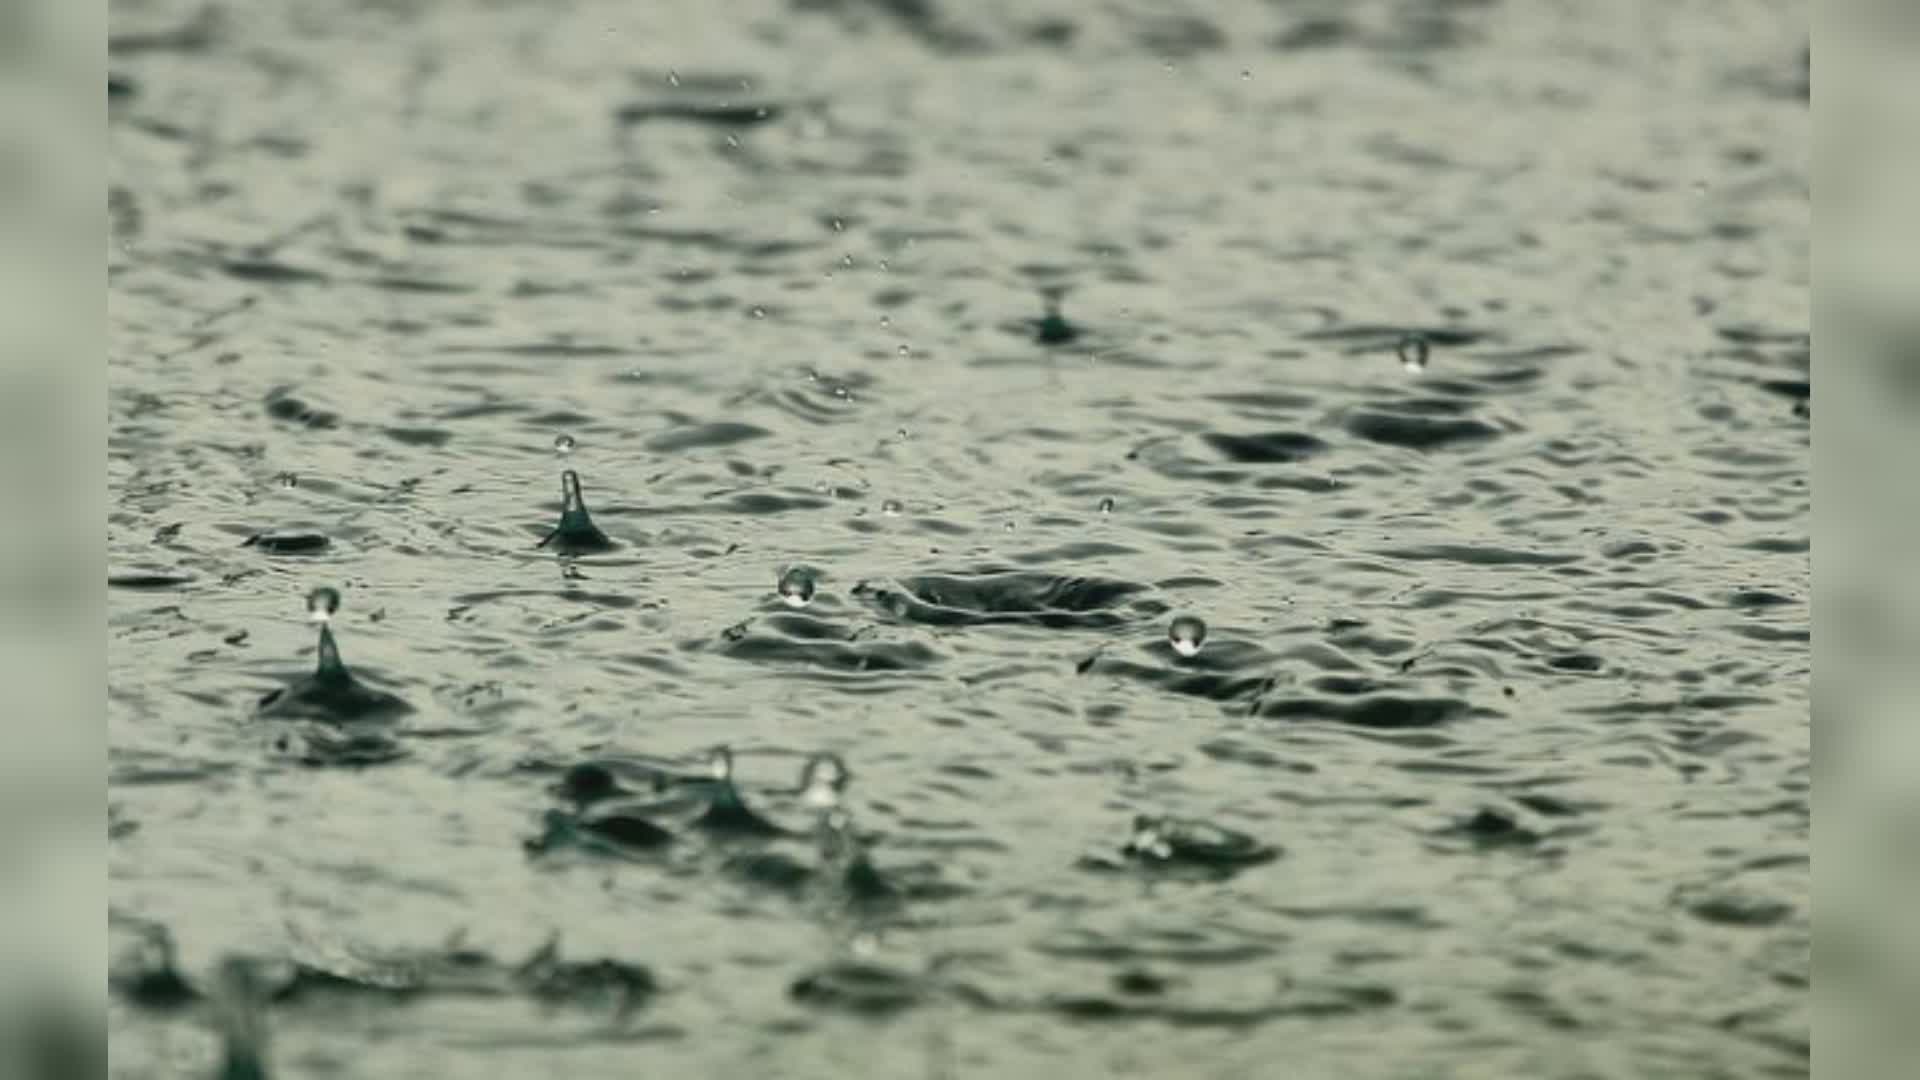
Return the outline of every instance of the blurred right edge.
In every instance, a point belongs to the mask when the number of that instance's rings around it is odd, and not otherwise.
[[[1814,0],[1812,11],[1813,384],[1818,390],[1812,438],[1814,621],[1815,806],[1813,1076],[1825,1078],[1920,1076],[1920,662],[1920,479],[1920,122],[1920,4],[1909,0]]]

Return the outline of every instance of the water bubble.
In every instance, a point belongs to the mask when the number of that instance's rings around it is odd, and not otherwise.
[[[893,517],[900,516],[904,511],[904,506],[899,500],[891,499],[886,499],[881,506],[881,513],[886,516]]]
[[[314,622],[327,623],[340,607],[340,593],[331,587],[317,587],[308,594],[306,603],[309,619]]]
[[[783,571],[777,582],[776,590],[783,603],[790,607],[799,608],[807,606],[814,597],[817,589],[817,575],[812,569],[802,566],[794,566]]]
[[[1111,514],[1115,508],[1115,500],[1109,496],[1101,499],[1098,505],[1098,512],[1103,515]]]
[[[1404,370],[1411,374],[1418,374],[1426,370],[1430,349],[1429,343],[1424,335],[1410,334],[1402,337],[1396,346],[1396,353]]]
[[[850,776],[843,762],[833,753],[821,753],[809,758],[803,768],[801,779],[802,799],[808,805],[820,810],[830,811],[836,809]]]
[[[1197,617],[1189,615],[1182,615],[1173,619],[1169,626],[1168,635],[1169,644],[1179,656],[1190,659],[1198,653],[1206,638],[1207,630],[1205,623]]]
[[[576,447],[577,443],[573,436],[566,434],[560,434],[554,440],[553,445],[554,453],[563,458],[570,454]]]

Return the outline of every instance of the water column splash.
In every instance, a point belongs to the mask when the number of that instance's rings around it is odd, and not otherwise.
[[[1206,624],[1196,616],[1182,615],[1173,619],[1169,626],[1168,635],[1168,642],[1173,651],[1181,657],[1189,659],[1197,655],[1204,643],[1207,633]]]
[[[818,574],[807,566],[792,566],[783,571],[777,581],[776,590],[781,601],[788,606],[796,609],[808,606],[816,595]]]
[[[559,523],[535,547],[551,545],[563,556],[607,551],[616,546],[593,522],[585,503],[580,478],[576,471],[568,469],[561,474],[562,511]]]
[[[1425,335],[1416,333],[1411,333],[1402,337],[1396,345],[1396,353],[1405,372],[1412,375],[1422,374],[1427,368],[1430,352],[1430,345]]]

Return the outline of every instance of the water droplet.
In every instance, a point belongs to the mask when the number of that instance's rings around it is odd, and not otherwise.
[[[306,604],[309,620],[318,623],[327,623],[340,607],[340,593],[331,587],[317,587],[310,592],[306,599]]]
[[[1251,71],[1243,69],[1240,74],[1241,80],[1249,80],[1253,77]]]
[[[1115,507],[1115,501],[1111,496],[1102,498],[1098,506],[1098,511],[1103,515],[1111,514]]]
[[[843,266],[850,268],[854,266],[854,257],[849,253],[843,255],[841,262]]]
[[[896,517],[901,515],[904,511],[904,506],[900,501],[893,499],[886,499],[881,506],[881,511],[883,515],[891,517]]]
[[[680,84],[680,78],[675,70],[670,70],[667,75],[667,81],[669,86],[678,87]]]
[[[833,396],[838,399],[851,401],[852,397],[850,390],[845,385],[835,385],[831,391]]]
[[[1012,532],[1016,530],[1016,523],[1012,520],[1007,520],[1004,524],[1004,530],[1008,532]]]
[[[1199,652],[1206,638],[1207,628],[1204,622],[1195,616],[1181,615],[1173,619],[1169,626],[1168,635],[1169,644],[1176,653],[1184,658],[1191,658]]]
[[[898,355],[904,357],[909,355],[911,351],[910,346],[904,343],[898,346],[897,351]]]
[[[290,472],[281,472],[276,478],[281,487],[288,488],[293,488],[298,486],[299,480],[297,474]]]
[[[1424,335],[1410,334],[1402,337],[1396,346],[1396,353],[1404,370],[1411,374],[1418,374],[1424,371],[1427,365],[1430,351],[1429,343]]]
[[[577,443],[573,436],[566,434],[560,434],[554,439],[553,446],[554,451],[559,457],[566,458],[576,447]]]
[[[732,753],[729,747],[723,745],[714,748],[710,751],[708,761],[709,775],[715,782],[730,783],[733,769]]]
[[[767,316],[764,307],[756,306],[750,309],[750,314],[753,319],[763,319]]]
[[[908,429],[904,427],[899,427],[896,432],[896,438],[900,441],[906,441],[911,437]]]
[[[815,809],[829,811],[837,808],[842,794],[850,777],[844,763],[833,753],[821,753],[809,758],[803,768],[801,780],[802,800]]]
[[[879,319],[879,325],[883,328],[890,328],[893,323],[889,315],[882,315]]]
[[[725,140],[727,146],[731,148],[738,148],[740,145],[740,141],[737,136],[729,134]]]
[[[834,231],[839,232],[844,231],[845,226],[843,220],[837,217],[831,220],[831,226]]]
[[[789,607],[800,608],[807,606],[815,596],[817,585],[817,575],[812,569],[802,566],[794,566],[783,571],[778,580],[776,588],[781,600]]]

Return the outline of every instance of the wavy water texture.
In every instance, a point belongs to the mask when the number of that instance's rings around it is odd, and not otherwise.
[[[1269,1076],[1759,1077],[1805,1075],[1808,1054],[1809,278],[1804,19],[1789,3],[850,1],[230,4],[116,2],[110,59],[109,888],[130,957],[113,986],[116,1076],[208,1075],[218,1048],[263,1025],[275,1076]],[[374,727],[256,707],[315,667],[300,597],[319,584],[345,595],[332,626],[354,675],[412,708]],[[1242,838],[1256,857],[1215,866],[1136,836],[1136,818]],[[557,557],[560,470],[576,469],[607,550]],[[844,825],[823,826],[798,773],[821,750],[848,762]],[[1205,645],[1187,658],[1166,637],[1177,614],[1206,620]],[[731,746],[740,806],[722,802],[706,763]],[[803,607],[774,591],[792,565],[817,571]]]

